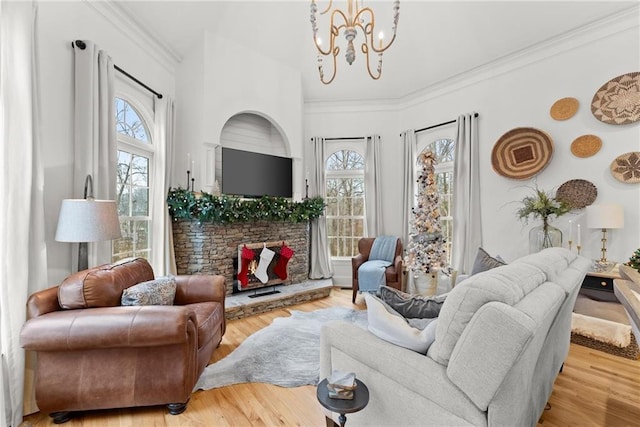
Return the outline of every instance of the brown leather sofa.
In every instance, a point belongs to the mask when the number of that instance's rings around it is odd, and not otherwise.
[[[358,276],[358,270],[361,265],[368,260],[375,238],[361,238],[358,242],[358,246],[359,254],[352,258],[352,290],[353,288],[352,302],[355,303],[357,293],[359,289]],[[386,286],[392,287],[399,290],[402,290],[402,284],[403,264],[402,257],[403,247],[401,239],[398,238],[393,262],[390,266],[386,268],[385,273]]]
[[[21,332],[21,346],[38,354],[35,383],[37,404],[41,412],[49,413],[55,423],[66,422],[74,411],[167,404],[170,413],[175,415],[184,411],[196,382],[225,333],[225,286],[223,276],[176,276],[176,293],[173,305],[120,306],[121,291],[131,286],[154,278],[152,269],[145,259],[137,258],[74,273],[59,285],[31,295],[27,303],[27,320]]]

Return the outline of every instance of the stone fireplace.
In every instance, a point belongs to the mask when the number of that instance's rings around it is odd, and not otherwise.
[[[178,220],[173,223],[174,247],[178,274],[217,274],[225,277],[227,295],[231,295],[238,286],[237,272],[239,268],[238,262],[239,250],[244,244],[256,249],[257,254],[263,243],[269,243],[276,254],[283,241],[295,252],[287,264],[287,279],[279,280],[269,272],[269,281],[264,286],[297,284],[308,280],[309,262],[309,223],[277,222],[256,222],[225,224],[204,223],[193,220]],[[250,290],[254,290],[263,284],[253,278]]]

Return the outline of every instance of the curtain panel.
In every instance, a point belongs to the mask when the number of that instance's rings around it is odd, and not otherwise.
[[[44,171],[42,163],[39,112],[38,78],[36,65],[36,29],[37,7],[32,1],[18,2],[0,2],[0,169],[0,186],[3,190],[4,207],[0,212],[0,352],[2,356],[0,400],[0,418],[2,425],[17,427],[22,421],[24,412],[28,413],[36,411],[31,373],[33,368],[28,364],[25,373],[25,352],[20,346],[19,335],[26,316],[26,302],[29,294],[47,287],[47,271],[44,211]]]
[[[410,221],[414,199],[415,188],[414,190],[416,157],[416,139],[415,130],[408,130],[401,133],[401,137],[403,150],[403,159],[402,204],[402,235],[403,245],[406,249],[409,243],[411,228]]]
[[[453,246],[452,267],[460,274],[467,274],[471,271],[477,250],[482,244],[482,230],[480,200],[479,149],[478,130],[478,119],[475,114],[467,114],[457,117],[457,133],[455,145],[454,176],[455,189],[453,204]]]
[[[383,234],[383,220],[382,203],[380,195],[382,190],[382,184],[380,175],[381,167],[380,149],[381,139],[379,135],[374,135],[365,137],[366,145],[365,168],[365,202],[366,234],[370,237],[375,237]]]
[[[309,278],[314,279],[331,278],[333,275],[328,244],[326,225],[326,216],[323,215],[318,218],[311,221],[310,264]],[[312,137],[313,153],[313,164],[310,182],[310,196],[326,198],[325,173],[325,139],[322,137]]]
[[[154,271],[158,271],[156,275],[177,274],[173,241],[172,221],[166,200],[169,189],[173,180],[173,166],[175,133],[175,104],[172,98],[166,95],[161,100],[154,96],[154,139],[157,145],[156,158],[156,171],[154,179],[154,189],[162,194],[153,196],[154,210],[160,213],[154,216],[153,227],[153,236],[159,236],[154,245],[154,252],[158,252],[154,258]]]
[[[74,102],[74,156],[73,197],[84,198],[84,184],[87,175],[92,175],[94,186],[94,198],[114,200],[116,196],[117,146],[116,138],[115,100],[115,71],[113,61],[105,51],[100,49],[91,41],[85,39],[86,49],[74,48],[75,91]],[[88,245],[88,256],[89,266],[99,265],[110,261],[111,253],[111,241],[93,243]],[[72,265],[72,271],[77,270],[77,265]],[[77,249],[77,243],[73,246]]]

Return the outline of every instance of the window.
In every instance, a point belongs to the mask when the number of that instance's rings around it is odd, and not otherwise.
[[[112,262],[129,257],[141,257],[150,260],[151,254],[151,216],[150,211],[151,177],[154,149],[148,128],[139,110],[126,100],[116,97],[115,102],[118,151],[117,178],[117,204],[123,238],[113,241],[112,252]]]
[[[453,229],[453,219],[452,214],[454,183],[454,175],[455,141],[452,139],[438,139],[430,143],[423,151],[430,150],[435,154],[436,162],[434,173],[434,177],[438,191],[439,199],[442,231],[446,240],[447,261],[451,264]]]
[[[327,235],[331,257],[351,257],[358,254],[357,241],[365,235],[365,227],[364,204],[365,197],[364,188],[364,157],[356,151],[348,150],[340,150],[331,154],[326,161],[326,205]]]

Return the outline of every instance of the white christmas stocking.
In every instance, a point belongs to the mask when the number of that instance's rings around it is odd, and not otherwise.
[[[269,279],[268,277],[267,270],[268,267],[275,254],[275,252],[265,246],[262,250],[260,254],[260,260],[257,268],[254,274],[263,284],[267,283]]]

